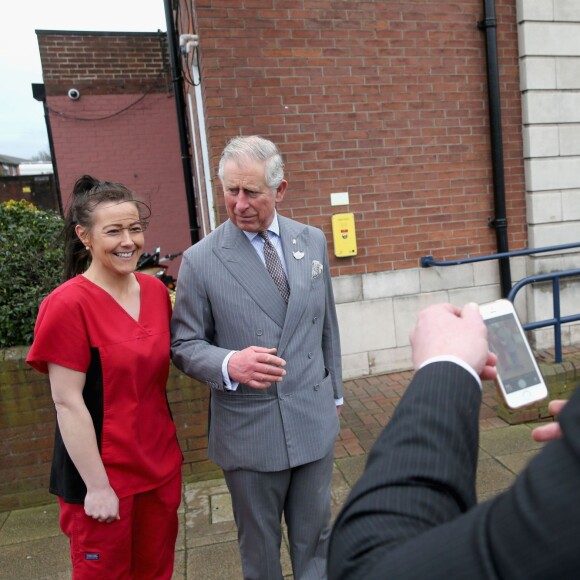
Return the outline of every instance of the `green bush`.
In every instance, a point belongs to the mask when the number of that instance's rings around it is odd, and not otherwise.
[[[62,244],[58,238],[63,226],[63,219],[58,213],[48,210],[39,210],[32,204],[24,200],[18,201],[11,200],[0,204],[0,347],[32,344],[34,326],[39,306],[43,298],[62,282],[64,257]]]

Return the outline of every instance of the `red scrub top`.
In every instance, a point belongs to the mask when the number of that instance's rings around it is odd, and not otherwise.
[[[182,457],[166,396],[166,390],[170,361],[170,330],[171,305],[167,289],[160,281],[149,275],[134,273],[140,285],[140,314],[137,322],[104,290],[80,274],[55,289],[41,304],[36,322],[33,343],[26,360],[37,371],[48,373],[47,363],[54,363],[86,374],[83,397],[93,420],[100,453],[112,487],[119,498],[155,488],[170,480],[180,469]],[[66,450],[57,425],[49,491],[72,503],[82,503],[86,494],[86,488]]]

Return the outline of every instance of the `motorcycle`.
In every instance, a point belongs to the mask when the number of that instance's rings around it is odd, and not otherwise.
[[[145,252],[141,255],[137,263],[136,270],[140,272],[154,276],[162,281],[169,291],[172,304],[174,304],[175,298],[175,292],[177,280],[171,275],[167,274],[167,270],[168,266],[165,262],[171,261],[182,255],[183,252],[168,254],[162,257],[160,253],[160,248],[158,245],[151,253]]]

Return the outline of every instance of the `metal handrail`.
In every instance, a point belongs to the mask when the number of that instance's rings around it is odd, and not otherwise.
[[[524,330],[532,330],[549,326],[554,326],[555,363],[562,363],[561,326],[566,323],[580,321],[580,314],[561,317],[560,308],[560,279],[575,276],[580,276],[580,269],[573,269],[564,271],[550,273],[530,276],[521,280],[513,286],[508,295],[507,299],[513,303],[516,295],[519,290],[525,286],[532,283],[552,280],[553,298],[553,318],[539,321],[522,324]]]
[[[493,254],[482,256],[467,258],[451,261],[435,261],[431,255],[420,257],[420,263],[421,267],[426,268],[436,266],[447,266],[464,264],[491,260],[505,258],[509,258],[518,256],[549,252],[556,252],[580,247],[580,242],[567,244],[521,250]]]
[[[580,321],[580,314],[567,316],[561,316],[560,307],[560,279],[576,276],[580,276],[580,269],[572,269],[563,271],[529,276],[514,284],[506,298],[513,303],[516,295],[521,288],[529,284],[551,280],[553,292],[553,318],[522,324],[524,330],[532,330],[549,326],[554,326],[554,337],[555,363],[562,363],[561,324]],[[513,251],[451,261],[435,261],[432,256],[424,256],[420,258],[420,265],[424,268],[436,266],[448,266],[465,264],[539,253],[554,252],[580,247],[580,242],[569,244]]]

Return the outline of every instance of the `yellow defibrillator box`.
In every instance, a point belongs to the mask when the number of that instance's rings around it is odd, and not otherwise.
[[[332,226],[334,246],[334,252],[336,257],[348,257],[357,255],[357,249],[354,214],[352,213],[332,214]]]

